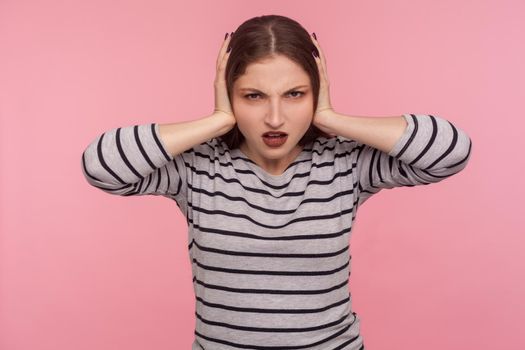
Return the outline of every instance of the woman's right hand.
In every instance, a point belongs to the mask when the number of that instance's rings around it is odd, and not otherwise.
[[[216,63],[216,75],[214,84],[215,94],[215,103],[214,114],[224,117],[229,128],[225,132],[225,133],[233,128],[236,123],[236,120],[232,110],[230,101],[228,96],[225,78],[225,69],[230,52],[226,52],[232,36],[227,33],[227,37],[224,41],[218,55]]]

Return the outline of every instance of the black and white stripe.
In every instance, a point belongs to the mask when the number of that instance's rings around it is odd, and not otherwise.
[[[82,168],[88,183],[108,193],[125,196],[142,195],[161,195],[174,200],[186,218],[188,226],[188,250],[192,268],[196,308],[194,349],[365,349],[359,331],[360,318],[352,310],[348,283],[351,269],[349,241],[357,208],[381,189],[408,186],[426,185],[440,181],[462,170],[470,158],[472,142],[465,132],[446,120],[432,115],[404,114],[408,126],[390,153],[386,153],[343,137],[317,139],[306,146],[293,163],[279,176],[268,174],[238,149],[228,149],[225,143],[216,138],[200,144],[176,156],[169,155],[159,136],[158,124],[153,123],[112,129],[99,136],[87,147],[82,156]]]

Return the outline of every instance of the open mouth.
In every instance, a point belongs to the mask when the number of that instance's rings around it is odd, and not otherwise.
[[[263,140],[265,144],[271,147],[277,147],[282,145],[286,142],[287,138],[287,133],[281,132],[267,132],[262,135]]]
[[[264,137],[274,138],[287,136],[287,134],[283,132],[267,132],[263,134],[263,138]]]

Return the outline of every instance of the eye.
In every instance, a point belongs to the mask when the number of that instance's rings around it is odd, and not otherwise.
[[[296,97],[299,97],[305,94],[303,93],[305,92],[297,91],[291,91],[290,94],[297,93],[301,94],[300,95]]]
[[[255,93],[251,93],[253,94],[248,94],[244,96],[249,100],[253,100],[253,99],[249,97],[251,96],[259,96],[259,94]]]
[[[304,92],[300,91],[293,91],[289,92],[290,96],[292,94],[298,94],[300,95],[291,96],[295,98],[296,98],[300,97],[305,94]],[[249,94],[245,95],[245,99],[246,98],[249,100],[257,100],[257,98],[250,98],[253,96],[260,96],[260,94],[256,93],[251,93],[253,94]]]

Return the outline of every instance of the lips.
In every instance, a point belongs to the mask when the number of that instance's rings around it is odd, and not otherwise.
[[[268,132],[265,132],[263,135],[263,137],[282,137],[287,135],[287,133],[280,131],[272,131]]]
[[[288,136],[286,133],[278,131],[272,131],[270,132],[265,132],[262,137],[263,140],[266,145],[270,147],[275,148],[279,147],[285,144],[287,140]]]

